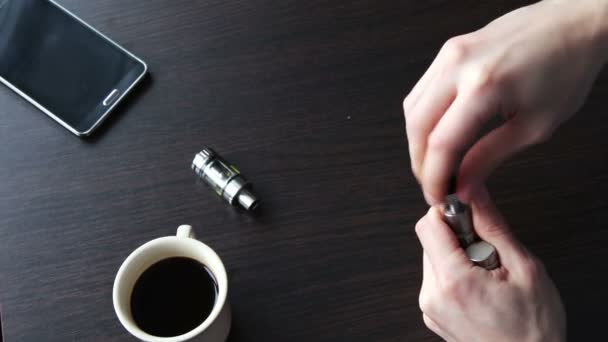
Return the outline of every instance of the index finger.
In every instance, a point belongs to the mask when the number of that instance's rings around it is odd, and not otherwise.
[[[447,191],[450,176],[454,174],[460,160],[469,146],[475,139],[478,132],[493,113],[494,102],[491,96],[482,96],[476,97],[465,93],[458,96],[430,134],[426,153],[422,168],[423,179],[421,183],[425,192],[430,198],[432,203],[441,203]]]

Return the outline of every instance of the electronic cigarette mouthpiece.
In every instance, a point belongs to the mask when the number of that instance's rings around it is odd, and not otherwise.
[[[257,208],[259,201],[255,195],[250,191],[250,184],[240,174],[239,170],[234,166],[229,164],[214,151],[209,148],[205,148],[201,152],[197,153],[192,163],[192,168],[198,176],[216,192],[220,196],[232,205],[238,205],[247,210],[253,210]]]
[[[446,203],[443,214],[445,220],[456,235],[462,248],[464,248],[467,255],[474,264],[489,270],[495,269],[500,265],[497,253],[495,247],[485,241],[479,240],[474,230],[472,219],[471,210],[469,206],[461,202],[455,194],[451,194],[446,197]]]

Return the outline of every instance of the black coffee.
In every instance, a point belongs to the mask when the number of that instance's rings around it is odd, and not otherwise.
[[[161,261],[154,264],[145,271],[136,282],[131,297],[131,310],[135,323],[144,331],[154,336],[165,337],[177,336],[190,331],[197,327],[209,316],[216,302],[218,288],[215,279],[206,266],[196,260],[184,257],[173,257]]]

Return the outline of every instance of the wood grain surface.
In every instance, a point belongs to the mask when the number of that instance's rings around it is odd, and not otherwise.
[[[386,0],[234,1],[218,0],[60,0],[62,4],[148,62],[151,75],[129,101],[91,139],[79,140],[6,88],[0,88],[0,303],[5,341],[132,341],[115,316],[111,294],[115,273],[129,252],[152,238],[173,234],[179,224],[192,223],[199,237],[217,251],[227,265],[234,315],[231,341],[439,341],[423,324],[417,300],[421,279],[421,249],[412,228],[427,209],[410,169],[401,103],[446,39],[478,28],[527,1]],[[568,310],[570,341],[589,341],[604,335],[604,308],[608,300],[608,247],[608,121],[605,116],[608,75],[603,73],[581,113],[556,133],[553,139],[522,154],[499,169],[489,181],[493,195],[524,244],[543,259],[560,290]],[[263,211],[256,217],[230,207],[197,182],[189,166],[193,155],[204,146],[211,146],[239,166],[263,201]]]

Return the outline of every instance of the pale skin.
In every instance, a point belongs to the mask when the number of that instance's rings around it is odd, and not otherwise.
[[[443,47],[432,64],[403,101],[412,169],[422,188],[426,200],[433,207],[417,225],[416,230],[424,249],[424,277],[420,298],[425,324],[446,341],[566,341],[565,315],[558,292],[539,261],[515,239],[493,205],[482,184],[491,172],[506,160],[527,147],[548,140],[559,126],[577,112],[584,102],[599,72],[608,58],[608,0],[545,0],[504,15],[477,31],[450,39]],[[475,228],[480,236],[497,248],[502,264],[498,270],[487,271],[471,265],[452,233],[439,217],[439,208],[448,190],[449,178],[456,175],[458,197],[473,206]],[[482,126],[495,114],[503,115],[504,123],[479,139],[474,140]]]
[[[424,322],[428,328],[445,340],[451,342],[483,342],[487,341],[502,342],[556,342],[565,341],[566,331],[566,316],[558,291],[546,272],[541,262],[516,240],[485,191],[480,190],[472,203],[474,225],[479,236],[496,247],[500,254],[501,267],[490,271],[474,266],[469,260],[448,226],[442,221],[438,208],[433,208],[416,224],[416,232],[424,250],[423,261],[423,281],[419,299]]]

